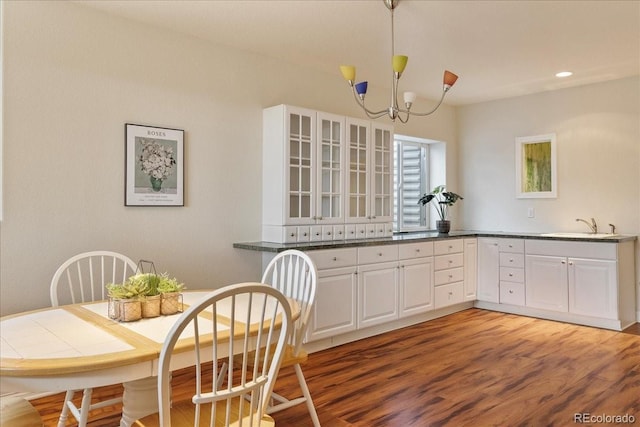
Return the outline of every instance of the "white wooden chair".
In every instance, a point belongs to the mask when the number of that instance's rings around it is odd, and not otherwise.
[[[42,427],[43,423],[39,413],[27,400],[19,397],[9,396],[0,397],[0,425],[3,427]]]
[[[300,316],[296,321],[289,341],[286,346],[285,353],[282,363],[282,367],[293,365],[303,396],[293,399],[288,399],[274,392],[271,396],[274,401],[279,403],[268,407],[267,413],[270,414],[305,402],[315,427],[320,427],[320,423],[304,376],[300,365],[307,361],[308,356],[302,347],[316,294],[317,280],[317,270],[314,263],[308,255],[300,251],[294,250],[287,250],[276,255],[267,266],[263,274],[262,283],[268,284],[277,289],[286,296],[296,300],[300,306]]]
[[[218,289],[184,312],[168,334],[161,351],[159,364],[158,389],[159,414],[144,417],[135,423],[140,426],[183,427],[187,425],[200,426],[275,426],[273,419],[265,414],[267,400],[280,367],[284,348],[292,327],[291,309],[285,296],[274,288],[260,284],[237,284]],[[194,365],[196,378],[195,393],[190,401],[171,403],[171,370],[187,365]],[[180,352],[180,335],[187,339],[194,339],[196,351],[192,353]],[[210,378],[219,378],[219,364],[227,364],[226,375],[221,383]],[[217,315],[224,312],[229,322],[216,321]],[[214,360],[210,368],[204,368],[203,362]],[[229,316],[228,312],[229,303],[232,309]],[[207,369],[211,369],[211,376],[207,375]],[[204,385],[210,381],[211,386]],[[231,335],[234,339],[229,341]]]
[[[124,255],[109,251],[93,251],[79,254],[70,258],[59,267],[52,279],[50,289],[51,305],[56,307],[62,304],[71,304],[107,299],[106,284],[111,283],[121,283],[136,272],[136,263]],[[79,427],[86,427],[89,413],[92,410],[120,403],[123,399],[119,397],[98,402],[92,404],[92,388],[83,389],[82,403],[79,409],[73,400],[76,390],[67,391],[57,427],[65,427],[69,412],[76,418]]]

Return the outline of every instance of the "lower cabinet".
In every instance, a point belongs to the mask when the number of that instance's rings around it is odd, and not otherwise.
[[[353,267],[346,268],[320,271],[318,275],[316,300],[309,327],[307,340],[312,341],[356,330],[356,304],[357,292],[356,273]]]
[[[453,251],[441,242],[441,256],[436,263],[434,256],[434,242],[420,242],[338,249],[315,250],[307,252],[314,261],[318,270],[318,282],[315,305],[311,317],[306,339],[310,342],[426,313],[434,309],[464,302],[464,284],[468,278],[470,284],[468,288],[470,294],[475,292],[475,276],[465,277],[463,266],[463,239],[452,239]],[[437,265],[442,265],[439,282],[440,286],[434,290]]]
[[[566,258],[562,257],[535,255],[526,255],[526,306],[535,308],[568,312],[568,274]]]
[[[433,257],[425,257],[416,259],[400,260],[399,288],[400,294],[400,306],[399,317],[405,317],[426,312],[434,309],[433,262]]]
[[[358,305],[357,328],[363,328],[392,321],[398,318],[398,277],[399,269],[397,261],[377,264],[373,264],[358,266]]]
[[[357,329],[357,270],[356,266],[357,258],[357,252],[355,248],[315,251],[309,253],[315,263],[318,270],[316,297],[314,308],[311,313],[309,326],[307,330],[306,341],[313,341],[353,331]]]
[[[613,260],[597,259],[586,259],[570,257],[527,255],[527,273],[526,300],[529,307],[539,308],[601,318],[617,319],[618,313],[617,262]]]

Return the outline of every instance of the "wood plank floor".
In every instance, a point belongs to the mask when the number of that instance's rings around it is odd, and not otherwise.
[[[593,415],[631,415],[640,424],[640,325],[636,324],[623,332],[617,332],[476,309],[470,309],[425,323],[312,354],[303,368],[323,427],[492,426],[562,426],[574,424],[574,414],[587,412]],[[279,427],[304,427],[312,425],[304,404],[273,415]],[[60,394],[31,402],[41,411],[46,426],[54,426],[62,398]],[[115,407],[92,415],[91,427],[117,426],[120,408]],[[285,395],[297,392],[293,369],[282,369],[275,390]],[[174,400],[185,398],[190,391],[189,372],[183,372],[175,376]],[[98,394],[118,394],[122,388],[115,386],[97,390]]]

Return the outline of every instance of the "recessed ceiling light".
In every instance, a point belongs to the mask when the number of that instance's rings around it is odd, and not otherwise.
[[[564,72],[559,72],[556,74],[554,75],[557,77],[562,78],[571,76],[573,73],[569,71],[562,71]]]

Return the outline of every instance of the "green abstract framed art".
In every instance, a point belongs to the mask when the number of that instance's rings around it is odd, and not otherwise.
[[[516,138],[516,198],[557,198],[557,181],[556,138],[555,134],[549,134]]]

